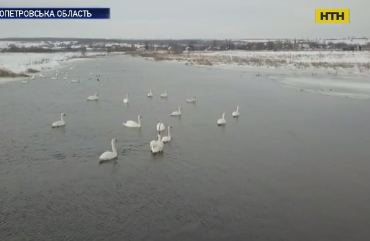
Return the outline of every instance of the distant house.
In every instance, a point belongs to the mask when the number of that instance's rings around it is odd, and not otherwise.
[[[62,50],[66,48],[64,47],[62,47],[56,46],[51,49],[56,50]]]
[[[304,49],[309,49],[310,48],[309,44],[301,44],[300,43],[299,48]]]
[[[86,52],[107,52],[108,49],[106,48],[86,48]]]
[[[344,51],[354,51],[355,49],[355,47],[351,46],[349,47],[345,47],[341,49]]]

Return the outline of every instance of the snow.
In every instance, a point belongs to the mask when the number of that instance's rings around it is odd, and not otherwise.
[[[81,53],[0,53],[0,68],[5,69],[11,71],[15,73],[21,73],[26,71],[30,68],[40,71],[47,68],[52,68],[60,65],[62,61],[66,61],[72,58],[81,57]],[[85,55],[92,55],[90,52]]]
[[[328,39],[327,38],[326,43],[330,43],[331,42],[335,44],[336,43],[342,43],[358,45],[365,45],[369,43],[370,43],[370,39],[364,38],[362,39]]]
[[[47,47],[56,49],[60,48],[60,49],[65,47],[66,46],[70,46],[73,48],[80,48],[84,46],[82,45],[77,45],[77,41],[28,41],[30,42],[24,41],[4,41],[0,40],[0,49],[6,48],[10,46],[11,45],[13,45],[17,47],[24,47],[28,48],[33,47]]]
[[[370,52],[364,51],[353,52],[347,51],[219,51],[215,52],[205,52],[207,53],[198,52],[199,54],[207,56],[226,56],[249,57],[276,58],[288,60],[292,58],[296,60],[305,60],[303,61],[321,59],[325,58],[331,61],[353,61],[359,59],[366,62],[370,61]],[[340,60],[337,59],[340,58]]]
[[[217,52],[199,52],[185,53],[178,55],[163,54],[168,63],[179,63],[206,68],[216,68],[242,72],[241,76],[245,76],[246,80],[252,80],[256,78],[275,82],[281,86],[305,93],[312,93],[330,96],[358,99],[370,99],[370,52],[366,51],[351,52],[345,51],[275,51],[221,51]],[[203,65],[200,63],[210,63],[213,65]]]
[[[205,52],[196,52],[182,55],[189,60],[204,59],[209,60],[214,65],[226,64],[244,66],[253,66],[273,68],[293,69],[305,69],[309,70],[328,69],[336,70],[341,69],[349,71],[359,71],[363,72],[370,71],[370,52],[366,51],[297,51],[224,51],[212,52],[209,51]]]
[[[370,43],[370,39],[366,38],[344,38],[342,39],[296,39],[297,42],[306,41],[308,40],[312,42],[325,43],[329,44],[327,43],[331,42],[335,44],[336,43],[356,44],[357,45],[365,45],[369,43]],[[241,39],[243,40],[238,40],[240,41],[248,43],[254,43],[261,42],[265,43],[270,41],[274,42],[278,41],[285,42],[290,42],[292,43],[296,40],[292,39]]]
[[[4,53],[0,55],[0,68],[6,69],[15,73],[19,73],[24,72],[29,68],[40,70],[43,68],[49,68],[57,66],[60,61],[67,58],[67,56],[59,54],[49,54],[27,53]]]
[[[288,41],[292,42],[294,40],[278,39],[244,39],[240,40],[240,41],[252,43],[262,42],[265,43],[272,41],[272,42],[279,41]]]
[[[13,45],[19,47],[25,47],[27,48],[32,47],[39,47],[44,45],[48,45],[47,43],[43,42],[32,42],[14,41],[0,41],[0,49],[5,48],[6,48],[10,45]]]
[[[339,76],[331,77],[323,75],[314,77],[302,76],[291,77],[293,76],[287,76],[279,81],[278,80],[279,84],[285,87],[306,92],[320,94],[328,96],[344,97],[358,99],[370,99],[370,83],[367,78],[360,78],[353,76],[350,78],[343,76]]]

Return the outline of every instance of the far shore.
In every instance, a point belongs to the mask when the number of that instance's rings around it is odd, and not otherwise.
[[[42,53],[44,54],[36,53],[8,53],[0,55],[0,80],[9,79],[22,78],[29,77],[38,73],[44,72],[50,70],[55,69],[63,65],[64,63],[91,59],[105,57],[110,56],[106,53],[89,53],[85,54],[77,53]]]
[[[0,55],[0,84],[2,84],[15,81],[19,81],[32,76],[38,77],[40,73],[46,76],[45,73],[64,67],[67,64],[71,64],[78,61],[82,61],[91,60],[97,58],[101,58],[108,57],[112,55],[116,55],[116,53],[112,54],[102,53],[88,53],[84,55],[77,53],[65,53],[59,54],[51,53],[42,53],[44,54],[36,53],[8,53]]]
[[[339,72],[353,74],[370,74],[370,51],[357,52],[335,51],[246,51],[214,51],[184,52],[178,53],[163,51],[135,51],[133,52],[126,52],[127,55],[144,57],[149,60],[160,61],[169,61],[182,63],[186,65],[209,66],[218,67],[230,66],[242,68],[273,69],[280,69],[298,71],[310,71],[314,73],[317,71],[325,71],[337,74]]]
[[[241,73],[239,78],[254,78],[272,81],[284,87],[290,88],[300,92],[313,93],[331,96],[358,99],[370,99],[370,52],[366,51],[360,52],[326,51],[321,52],[317,51],[287,51],[283,52],[267,51],[221,51],[215,52],[209,51],[195,52],[172,53],[165,51],[159,52],[141,51],[125,53],[132,56],[142,57],[149,61],[154,61],[177,64],[182,64],[191,67],[213,68],[237,71]]]

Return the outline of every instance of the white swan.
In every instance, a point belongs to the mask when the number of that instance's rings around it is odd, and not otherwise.
[[[77,80],[73,79],[72,81],[71,79],[71,83],[80,83],[80,79]]]
[[[167,98],[168,96],[168,92],[167,89],[163,95],[162,93],[160,97],[163,98]]]
[[[54,77],[49,78],[53,80],[57,79],[55,75]]]
[[[192,97],[194,98],[188,99],[185,101],[188,103],[195,103],[196,101],[196,96]]]
[[[123,103],[128,103],[129,101],[129,94],[126,94],[126,97],[123,101]]]
[[[170,142],[172,139],[170,132],[170,130],[172,127],[173,126],[168,126],[167,135],[168,136],[163,136],[162,138],[162,142],[166,143],[164,142]]]
[[[41,72],[39,75],[40,78],[45,78],[45,77]]]
[[[29,79],[25,80],[24,80],[20,83],[24,84],[28,84],[29,83]]]
[[[153,154],[156,153],[164,151],[163,150],[163,148],[164,144],[162,140],[161,142],[161,135],[159,134],[157,135],[158,139],[156,140],[152,140],[150,143],[150,148]]]
[[[148,94],[147,97],[153,97],[152,89],[150,89]]]
[[[102,162],[103,161],[111,160],[117,157],[117,151],[115,145],[115,144],[117,141],[117,139],[112,139],[111,143],[112,147],[112,153],[111,151],[107,151],[102,154],[99,158]]]
[[[220,125],[225,125],[226,124],[225,115],[225,111],[222,115],[222,118],[220,119],[218,119],[217,124]]]
[[[71,79],[71,83],[79,83],[81,81],[77,80],[73,79],[72,81]]]
[[[96,93],[95,94],[88,97],[87,100],[90,101],[95,101],[99,99],[99,95],[100,94]]]
[[[171,115],[172,116],[181,116],[182,113],[181,112],[182,107],[180,106],[179,106],[177,111],[172,112]]]
[[[33,75],[28,79],[32,80],[36,77]]]
[[[234,118],[239,117],[239,107],[238,105],[236,109],[233,113],[232,111],[232,115]]]
[[[140,128],[141,126],[141,120],[142,116],[140,115],[138,115],[138,122],[137,122],[130,120],[125,123],[123,123],[124,126],[129,127],[136,128]]]
[[[67,116],[63,113],[61,115],[61,120],[57,121],[52,124],[52,128],[61,127],[61,126],[65,126],[66,124],[63,118],[63,116]]]
[[[156,128],[158,132],[166,130],[165,129],[165,125],[159,120]]]
[[[67,80],[67,76],[66,76],[62,79]]]

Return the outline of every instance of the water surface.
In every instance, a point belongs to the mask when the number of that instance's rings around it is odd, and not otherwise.
[[[368,101],[324,96],[284,88],[265,78],[257,78],[254,73],[204,68],[151,61],[125,56],[77,62],[77,67],[71,70],[69,81],[60,80],[38,79],[27,85],[16,82],[0,85],[0,240],[228,240],[337,240],[369,240],[370,200],[369,128],[370,110]],[[158,118],[172,127],[173,141],[165,146],[164,154],[152,156],[149,149],[149,142],[157,137],[155,128]],[[117,138],[118,160],[100,164],[98,158],[101,153],[110,149],[111,138]],[[141,130],[124,128],[122,122],[135,120],[140,113],[143,117]],[[66,113],[66,127],[52,130],[51,123],[59,119],[61,111]],[[217,127],[216,122],[225,110],[227,122],[226,127]],[[87,102],[86,97],[96,92],[100,94],[99,102]],[[239,105],[241,114],[240,119],[232,119],[230,113]],[[181,118],[169,116],[181,104],[183,114]],[[91,72],[101,74],[101,81],[89,80]],[[196,95],[198,100],[196,105],[185,103],[186,99]],[[128,107],[122,101],[127,92],[131,96]],[[81,84],[71,84],[70,80],[81,76]],[[158,98],[166,90],[170,91],[168,99]],[[155,92],[152,99],[145,97],[150,88]]]

